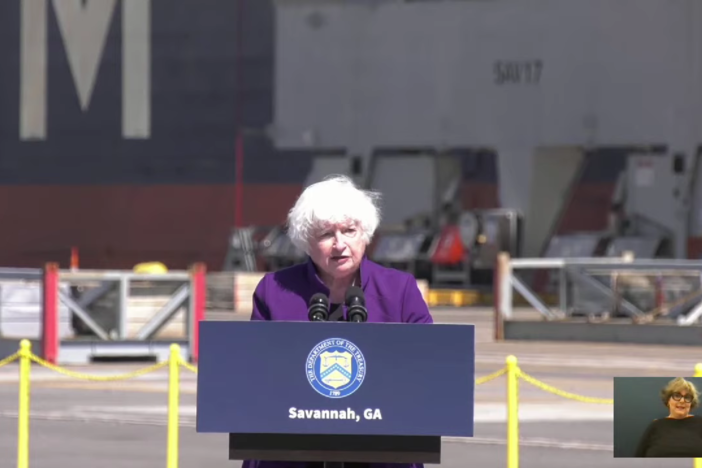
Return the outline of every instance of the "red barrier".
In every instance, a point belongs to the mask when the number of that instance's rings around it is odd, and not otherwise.
[[[465,247],[462,242],[459,228],[456,226],[448,225],[443,228],[435,250],[430,259],[431,263],[438,265],[454,265],[460,263],[464,258],[466,251]]]
[[[57,263],[49,263],[45,265],[43,279],[43,313],[42,334],[43,358],[52,364],[56,364],[58,359],[59,343],[59,299],[58,295],[59,289],[59,268]]]
[[[191,357],[193,363],[197,363],[199,356],[199,322],[205,319],[206,301],[206,268],[204,263],[194,264],[191,270],[191,315],[192,313],[191,323],[192,329],[190,341]]]

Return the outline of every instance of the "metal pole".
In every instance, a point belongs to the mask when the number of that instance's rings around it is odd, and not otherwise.
[[[196,263],[191,269],[190,293],[188,330],[190,359],[193,364],[197,364],[199,357],[199,349],[200,323],[205,320],[206,304],[206,266],[202,263]]]
[[[517,358],[511,355],[506,358],[507,372],[507,464],[507,468],[518,468],[519,464],[519,452],[518,399],[518,375]]]
[[[20,343],[19,359],[20,363],[19,396],[18,421],[18,429],[17,468],[28,468],[29,464],[29,417],[30,395],[31,344],[29,340],[23,339]]]
[[[244,147],[242,131],[240,128],[237,128],[236,144],[235,165],[235,227],[240,229],[243,225],[243,185]]]
[[[235,201],[234,226],[238,228],[242,227],[243,221],[243,182],[244,160],[243,123],[242,97],[243,81],[243,43],[244,35],[243,31],[244,23],[244,0],[236,0],[236,28],[235,89],[235,132],[236,136],[235,147]]]
[[[497,280],[500,282],[499,289],[500,297],[494,299],[499,302],[498,303],[501,319],[512,319],[513,296],[512,291],[512,264],[513,260],[507,252],[502,252],[498,254],[496,267],[499,271]]]
[[[495,265],[493,279],[493,301],[494,337],[495,341],[504,341],[504,318],[502,313],[501,304],[502,306],[501,299],[502,293],[501,288],[502,284],[501,279],[502,273],[501,269],[502,263],[499,258]]]
[[[43,282],[42,332],[43,358],[51,364],[57,364],[58,360],[59,336],[59,266],[55,263],[49,263],[44,266]]]
[[[168,409],[167,449],[167,468],[178,468],[179,436],[179,370],[181,354],[179,345],[173,343],[170,348],[169,367],[169,386]]]

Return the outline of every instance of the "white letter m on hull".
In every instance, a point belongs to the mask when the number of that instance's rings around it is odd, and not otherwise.
[[[20,139],[25,140],[44,140],[47,136],[47,103],[48,59],[47,55],[48,3],[50,1],[54,9],[81,108],[84,112],[88,110],[104,51],[107,36],[118,0],[26,0],[22,0],[21,19],[20,114]],[[151,105],[150,66],[151,59],[150,20],[151,0],[121,0],[122,10],[122,137],[130,139],[150,138]]]

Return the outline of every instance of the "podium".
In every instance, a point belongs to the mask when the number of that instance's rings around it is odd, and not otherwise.
[[[197,433],[229,433],[229,460],[393,463],[441,463],[441,436],[473,437],[475,358],[474,325],[322,322],[252,322],[201,322],[196,425]]]

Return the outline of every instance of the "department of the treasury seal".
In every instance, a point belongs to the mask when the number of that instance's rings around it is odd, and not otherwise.
[[[366,363],[363,355],[359,348],[350,341],[340,338],[330,338],[317,344],[308,355],[306,363],[306,375],[312,387],[320,394],[329,398],[344,398],[354,393],[360,387],[364,380],[366,372]]]

